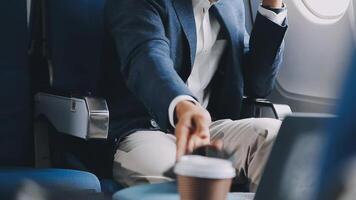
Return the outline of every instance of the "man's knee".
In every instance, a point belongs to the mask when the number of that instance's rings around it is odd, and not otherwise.
[[[133,172],[146,176],[159,176],[163,174],[163,172],[173,165],[175,161],[176,148],[174,138],[169,136],[164,133],[146,132],[133,135],[127,139],[129,141],[123,141],[127,143],[128,142],[132,144],[123,144],[124,146],[128,146],[131,148],[120,149],[120,144],[116,153],[114,162],[118,164],[123,168],[128,169]]]
[[[265,144],[266,143],[272,143],[274,142],[276,138],[281,125],[281,121],[276,119],[266,118],[257,118],[253,120],[252,123],[253,132],[257,134],[258,136],[263,138]]]

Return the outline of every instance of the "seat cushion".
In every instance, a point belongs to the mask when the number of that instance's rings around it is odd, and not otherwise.
[[[179,200],[179,196],[177,191],[177,187],[175,182],[169,182],[171,183],[150,184],[131,187],[120,191],[114,194],[113,197],[114,200]],[[251,200],[255,197],[253,193],[230,193],[228,196],[228,200]]]
[[[57,189],[79,190],[89,190],[97,192],[101,191],[100,183],[97,177],[91,173],[73,170],[55,169],[28,169],[22,168],[20,169],[0,169],[0,195],[1,199],[11,196],[25,180],[30,180],[35,182],[41,186],[48,189]]]

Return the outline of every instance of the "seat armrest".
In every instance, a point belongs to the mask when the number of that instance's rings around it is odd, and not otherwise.
[[[292,113],[291,109],[288,105],[278,104],[274,104],[268,100],[266,99],[258,99],[254,98],[244,97],[242,103],[241,116],[242,120],[244,118],[249,118],[253,117],[258,118],[265,117],[278,119],[282,120],[288,115]]]
[[[46,93],[37,93],[35,96],[35,117],[37,118],[43,117],[59,132],[87,140],[94,139],[107,139],[109,126],[109,110],[105,99],[92,97],[70,97],[62,96]]]
[[[284,120],[285,117],[293,113],[292,112],[292,111],[289,105],[281,104],[273,104],[274,106],[275,112],[277,113],[278,117],[278,119],[283,120]]]

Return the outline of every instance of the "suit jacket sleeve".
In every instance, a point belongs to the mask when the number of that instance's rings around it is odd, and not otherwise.
[[[115,42],[121,66],[116,66],[121,68],[121,72],[129,89],[142,101],[150,115],[155,119],[161,128],[165,130],[171,128],[168,117],[168,111],[169,105],[174,98],[180,95],[186,95],[193,96],[175,70],[170,55],[169,41],[165,35],[165,31],[161,16],[165,14],[163,9],[153,1],[147,0],[119,0],[111,1],[107,6],[107,11],[108,25]]]
[[[243,63],[244,83],[245,83],[244,90],[246,96],[257,98],[262,98],[268,96],[274,87],[275,81],[279,67],[282,61],[283,51],[283,41],[285,33],[287,29],[287,20],[280,26],[258,13],[255,22],[250,38],[246,32],[245,37],[244,64]]]

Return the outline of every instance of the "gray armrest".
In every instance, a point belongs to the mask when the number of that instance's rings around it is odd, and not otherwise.
[[[291,109],[288,105],[278,104],[274,104],[268,100],[266,99],[259,99],[244,97],[242,103],[241,118],[245,118],[256,117],[256,118],[267,117],[274,118],[282,120],[288,115],[292,113]]]
[[[35,117],[45,117],[54,127],[59,132],[87,140],[92,139],[107,139],[109,126],[109,113],[107,104],[104,99],[91,97],[67,97],[49,94],[47,93],[39,93],[35,95]]]
[[[281,104],[273,104],[278,117],[278,119],[282,120],[287,116],[293,113],[292,112],[292,111],[289,105]]]

